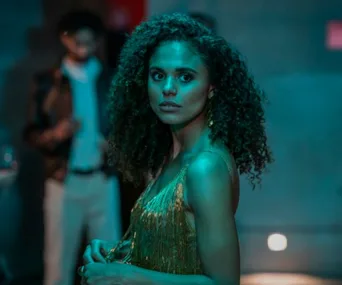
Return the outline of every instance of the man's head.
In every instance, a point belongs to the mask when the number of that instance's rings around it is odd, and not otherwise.
[[[85,61],[95,53],[98,47],[99,43],[99,39],[103,32],[104,28],[102,21],[100,17],[88,11],[84,10],[79,10],[77,11],[73,11],[66,14],[62,17],[58,25],[58,34],[62,43],[67,50],[68,54],[76,61]]]

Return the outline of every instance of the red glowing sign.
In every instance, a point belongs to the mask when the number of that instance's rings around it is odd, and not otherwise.
[[[107,0],[108,16],[108,25],[114,29],[120,30],[126,28],[131,30],[137,25],[145,18],[146,14],[146,10],[147,0]]]
[[[342,50],[342,21],[330,21],[327,26],[326,41],[326,45],[328,49],[335,50]]]

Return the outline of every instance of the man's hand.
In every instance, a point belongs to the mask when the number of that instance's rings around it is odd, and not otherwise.
[[[63,120],[59,123],[57,125],[53,130],[53,134],[56,140],[61,141],[62,141],[69,138],[79,129],[80,125],[81,124],[77,121],[70,119],[66,119],[64,120]]]
[[[60,122],[53,128],[45,131],[39,136],[38,141],[39,144],[53,147],[55,145],[54,144],[69,138],[79,129],[80,125],[81,124],[77,121],[69,119],[65,119]]]

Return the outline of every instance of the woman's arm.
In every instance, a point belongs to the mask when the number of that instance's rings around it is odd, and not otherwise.
[[[129,265],[129,269],[128,267],[127,270],[124,270],[123,282],[122,284],[139,285],[211,285],[215,284],[212,279],[206,276],[202,275],[183,275],[164,273],[160,272]],[[229,283],[225,285],[230,285]]]
[[[162,273],[131,266],[127,268],[127,276],[128,284],[154,284],[158,285],[185,284],[199,284],[240,285],[240,270],[239,247],[234,216],[232,180],[231,174],[222,158],[213,153],[204,153],[193,162],[189,169],[187,177],[187,199],[194,213],[199,253],[207,276],[201,275],[179,275]]]
[[[240,285],[240,262],[239,245],[234,215],[235,207],[233,200],[234,195],[233,180],[233,161],[228,165],[218,154],[207,152],[200,155],[196,161],[190,166],[188,174],[188,190],[187,195],[190,205],[193,210],[194,214],[199,253],[206,273],[211,277],[215,284],[224,285]]]

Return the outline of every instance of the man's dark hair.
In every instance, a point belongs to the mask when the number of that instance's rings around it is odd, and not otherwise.
[[[96,36],[98,36],[102,34],[104,30],[104,26],[102,21],[99,16],[87,10],[76,10],[67,13],[61,18],[59,22],[57,27],[57,31],[59,35],[64,33],[73,34],[82,29],[87,28],[93,31]]]

